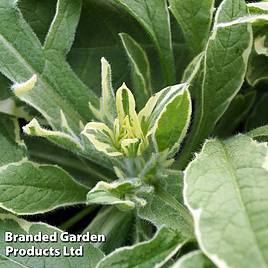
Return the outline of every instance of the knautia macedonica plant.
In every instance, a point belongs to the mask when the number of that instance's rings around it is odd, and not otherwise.
[[[187,1],[183,0],[74,0],[41,1],[33,0],[0,0],[0,246],[0,267],[95,267],[102,268],[141,267],[202,268],[206,267],[237,268],[268,267],[268,150],[267,146],[268,128],[267,105],[268,51],[267,37],[268,1],[220,0]]]

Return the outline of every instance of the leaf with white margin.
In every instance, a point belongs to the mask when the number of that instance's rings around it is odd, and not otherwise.
[[[143,27],[147,31],[151,38],[158,52],[161,66],[164,74],[165,84],[173,84],[175,81],[173,50],[172,45],[171,35],[170,18],[168,9],[167,5],[167,1],[159,0],[116,0],[116,2],[126,9]]]
[[[256,14],[262,13],[260,14],[267,13],[268,9],[268,2],[263,0],[260,2],[256,2],[248,3],[247,5],[251,14],[255,14],[258,13]]]
[[[84,268],[88,267],[91,268],[95,268],[97,263],[102,259],[104,255],[99,249],[95,248],[92,244],[88,243],[61,242],[61,241],[45,243],[46,242],[22,242],[18,243],[14,242],[5,242],[3,238],[0,241],[0,265],[3,258],[9,261],[8,265],[15,263],[19,265],[15,266],[3,266],[6,267],[10,267],[43,268],[47,267],[68,268],[79,267]],[[8,214],[0,214],[0,236],[4,238],[6,230],[15,234],[20,234],[24,235],[28,234],[35,235],[41,232],[47,235],[52,235],[55,231],[59,237],[62,231],[52,226],[42,223],[32,223]],[[11,255],[9,257],[5,257],[5,250],[6,246],[22,249],[28,249],[33,246],[38,249],[43,249],[52,247],[60,249],[62,252],[64,245],[68,248],[72,247],[77,248],[83,246],[84,257],[66,257],[62,255],[58,257],[54,257],[50,256],[41,258],[37,256],[32,257],[28,256],[23,257]]]
[[[110,254],[105,257],[98,263],[97,268],[103,268],[108,267],[113,268],[117,268],[126,267],[124,268],[140,267],[144,268],[161,267],[178,252],[178,251],[186,242],[186,240],[182,238],[175,232],[165,227],[161,227],[155,235],[151,240],[135,244],[134,246],[130,246],[117,249]]]
[[[156,146],[157,150],[161,152],[167,149],[171,153],[169,154],[174,154],[179,149],[180,145],[184,138],[188,129],[190,122],[192,110],[191,100],[189,92],[186,85],[186,87],[176,93],[170,100],[166,102],[161,113],[159,115],[152,130],[151,130],[155,146]]]
[[[138,108],[143,107],[148,99],[152,94],[151,77],[150,64],[146,53],[144,50],[132,37],[125,33],[121,33],[120,36],[123,45],[132,67],[132,74],[133,86],[136,100]]]
[[[143,109],[139,112],[138,117],[141,127],[142,130],[144,134],[150,134],[150,133],[155,126],[157,121],[160,117],[163,111],[172,100],[177,96],[187,94],[186,92],[190,84],[184,83],[183,84],[179,84],[165,88],[160,91],[152,96],[147,102]]]
[[[249,63],[247,75],[247,80],[250,85],[255,86],[262,81],[266,81],[268,77],[268,69],[267,64],[268,60],[267,55],[268,57],[268,52],[267,33],[266,28],[265,26],[260,29],[259,29],[254,41],[254,48],[252,51]]]
[[[225,141],[215,140],[210,140],[206,141],[201,152],[196,157],[188,166],[185,171],[184,186],[184,196],[185,202],[192,214],[194,219],[195,231],[198,242],[203,252],[219,267],[237,267],[241,268],[262,267],[268,267],[268,199],[267,195],[268,189],[268,169],[267,160],[268,152],[267,145],[263,143],[257,143],[250,138],[244,135],[239,135]]]
[[[262,141],[264,140],[268,141],[268,125],[266,125],[261,127],[260,127],[252,130],[247,133],[248,136],[254,139],[261,139]]]
[[[116,108],[120,125],[123,126],[125,125],[125,120],[127,117],[131,128],[133,126],[133,130],[136,135],[135,137],[139,137],[140,134],[141,136],[141,131],[139,122],[138,121],[138,117],[136,111],[136,103],[134,97],[132,93],[124,83],[117,91],[116,94]]]
[[[110,126],[112,126],[114,121],[116,117],[116,108],[114,90],[112,84],[112,74],[111,67],[107,60],[103,57],[101,59],[101,75],[102,79],[101,83],[102,87],[102,92],[100,100],[100,107],[101,108],[97,109],[90,103],[89,102],[89,107],[92,112],[98,120],[106,123]]]
[[[40,42],[24,19],[20,11],[17,6],[17,1],[2,0],[0,4],[0,72],[14,83],[20,83],[26,81],[35,74],[37,77],[37,82],[34,88],[20,95],[19,98],[39,111],[47,120],[53,129],[60,130],[60,109],[62,109],[71,127],[75,133],[80,133],[79,121],[86,122],[93,118],[88,108],[88,102],[97,103],[97,96],[90,90],[79,80],[63,57],[58,51],[50,50],[44,50]]]
[[[247,20],[234,23],[233,22],[248,14],[247,7],[244,0],[224,0],[217,10],[214,26],[206,47],[204,54],[204,59],[197,74],[196,79],[191,81],[192,89],[189,91],[193,91],[192,95],[195,101],[195,109],[193,125],[185,144],[185,146],[180,156],[179,167],[184,169],[191,158],[193,152],[197,150],[202,142],[211,134],[216,124],[227,109],[231,102],[239,91],[244,81],[253,40],[252,27]]]
[[[24,106],[20,106],[15,102],[13,98],[8,98],[4,100],[0,100],[0,113],[2,113],[13,116],[18,118],[22,118],[26,120],[27,121],[29,121],[34,117],[28,113]]]
[[[261,55],[268,56],[267,39],[266,41],[267,37],[266,35],[260,35],[256,37],[254,41],[254,47],[257,54],[257,55]]]
[[[182,78],[182,82],[184,83],[188,81],[191,82],[197,74],[197,73],[201,67],[202,62],[204,57],[204,52],[202,52],[196,56],[188,65],[184,71]]]
[[[65,0],[58,0],[56,10],[55,16],[53,20],[45,40],[44,49],[46,50],[51,49],[56,50],[64,56],[68,53],[71,47],[74,40],[76,30],[80,17],[81,10],[82,6],[82,0],[71,1]]]
[[[102,181],[97,183],[97,185],[92,189],[90,191],[87,196],[87,204],[96,204],[109,205],[113,205],[117,206],[120,210],[125,211],[133,209],[135,207],[135,203],[131,200],[127,198],[130,191],[136,188],[141,185],[141,181],[137,179],[127,179],[121,180],[115,181],[111,183],[107,183]],[[137,200],[137,196],[135,199]],[[139,200],[142,201],[142,199]]]
[[[88,189],[74,181],[72,177],[69,174],[59,167],[51,165],[41,165],[25,160],[23,160],[18,162],[5,165],[0,168],[0,207],[19,215],[24,215],[41,213],[52,210],[58,207],[82,203],[86,203],[86,196]]]
[[[94,145],[95,149],[99,151],[104,153],[109,156],[120,156],[123,154],[122,153],[118,151],[118,150],[112,143],[113,132],[112,131],[108,126],[103,123],[97,122],[89,122],[85,127],[81,134]]]
[[[175,263],[171,268],[213,268],[215,267],[213,263],[199,250],[197,250],[184,255],[178,260]]]
[[[185,38],[192,55],[195,56],[201,52],[204,48],[206,44],[209,34],[211,27],[214,9],[214,0],[205,0],[201,1],[197,0],[196,1],[174,0],[170,0],[170,9],[179,24],[182,29]]]
[[[57,131],[48,130],[44,128],[41,127],[36,119],[33,119],[32,121],[25,126],[23,128],[24,133],[31,136],[43,137],[46,138],[52,142],[64,148],[74,152],[82,152],[83,148],[78,138],[69,134],[63,132]]]

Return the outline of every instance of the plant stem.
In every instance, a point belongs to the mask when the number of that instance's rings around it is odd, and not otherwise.
[[[91,212],[95,210],[98,207],[96,206],[87,206],[75,215],[68,220],[62,224],[61,224],[59,228],[62,230],[67,230],[71,227],[77,223]]]

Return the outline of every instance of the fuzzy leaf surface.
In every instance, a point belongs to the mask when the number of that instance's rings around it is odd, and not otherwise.
[[[112,268],[119,268],[123,267],[128,268],[135,267],[144,268],[159,267],[169,260],[182,246],[186,242],[174,232],[163,226],[152,239],[148,241],[139,243],[133,246],[118,249],[107,256],[97,265],[97,268],[111,267]]]
[[[266,144],[256,142],[244,135],[239,135],[226,141],[212,140],[208,140],[205,144],[200,154],[190,163],[185,172],[184,196],[187,207],[190,209],[194,219],[195,231],[200,246],[203,252],[219,267],[238,267],[242,268],[259,267],[267,267],[268,261],[268,247],[267,243],[268,239],[268,199],[266,194],[268,190],[268,177],[267,158],[268,152]],[[210,159],[213,155],[213,161]]]
[[[51,243],[40,242],[39,243],[29,242],[31,243],[23,242],[18,243],[14,242],[4,242],[4,240],[1,240],[0,245],[0,265],[4,258],[4,262],[9,265],[1,267],[12,267],[17,268],[21,267],[28,268],[42,268],[49,267],[70,268],[77,267],[86,268],[90,267],[95,268],[99,260],[103,257],[103,253],[98,249],[94,248],[91,244],[87,243],[87,244],[78,243],[62,242],[59,241],[55,243],[49,242]],[[58,236],[63,232],[56,228],[46,224],[42,223],[33,223],[17,218],[14,216],[6,214],[0,214],[0,234],[3,238],[7,230],[15,234],[30,234],[34,235],[39,233],[38,232],[49,235],[56,232]],[[72,246],[77,248],[82,244],[84,248],[84,254],[83,258],[79,257],[66,257],[62,256],[58,257],[47,257],[43,258],[37,257],[15,257],[12,255],[9,257],[5,257],[5,250],[6,246],[11,246],[15,248],[20,248],[27,249],[33,246],[38,249],[42,249],[51,247],[58,248],[62,250],[64,246],[69,248]]]
[[[191,252],[183,256],[177,261],[175,263],[172,267],[173,268],[212,268],[216,267],[200,250],[196,250],[196,251]]]
[[[214,0],[193,1],[175,0],[170,0],[170,9],[182,29],[184,36],[192,55],[195,56],[199,54],[204,48],[208,39],[211,26],[212,22],[213,11],[214,5]]]
[[[60,129],[60,109],[63,111],[72,129],[76,132],[80,133],[79,121],[85,122],[90,120],[92,116],[88,108],[88,102],[90,101],[95,104],[97,100],[96,96],[78,79],[64,59],[57,51],[48,50],[44,51],[41,44],[27,23],[26,23],[16,5],[16,1],[4,0],[0,2],[0,14],[1,18],[0,25],[0,71],[14,83],[20,83],[26,81],[35,74],[37,77],[37,84],[33,89],[20,96],[20,99],[37,109],[47,120],[53,128]]]
[[[219,119],[227,109],[233,99],[240,89],[243,83],[247,67],[248,60],[252,44],[252,26],[246,23],[237,24],[224,27],[218,27],[222,22],[231,21],[242,16],[247,16],[247,8],[243,0],[224,0],[217,11],[213,30],[206,47],[204,58],[197,75],[195,81],[191,81],[193,94],[196,102],[195,112],[195,116],[191,132],[188,139],[180,160],[181,166],[185,166],[189,160],[192,152],[197,150],[200,144],[212,131]]]
[[[123,6],[131,15],[135,17],[149,34],[153,41],[158,51],[159,56],[160,60],[166,83],[169,84],[173,84],[175,80],[174,67],[174,62],[172,45],[171,40],[171,32],[167,2],[162,0],[140,0],[136,1],[128,0],[116,0],[116,2]]]
[[[143,107],[148,99],[152,93],[151,81],[150,66],[148,58],[146,53],[140,45],[131,37],[127,34],[124,33],[119,35],[121,39],[132,68],[132,76],[134,91],[138,108]]]

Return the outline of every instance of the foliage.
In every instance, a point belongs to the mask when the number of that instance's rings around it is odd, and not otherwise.
[[[203,1],[167,0],[53,0],[49,1],[27,0],[0,0],[0,209],[0,237],[7,231],[24,234],[75,232],[105,234],[107,243],[83,244],[85,251],[83,258],[22,257],[6,256],[4,250],[6,243],[1,240],[0,267],[235,267],[239,268],[268,267],[268,157],[267,141],[268,137],[267,114],[268,48],[267,37],[268,1],[247,4],[244,0]],[[57,225],[54,220],[69,207],[73,207],[75,212]],[[45,247],[45,244],[20,243],[20,248]],[[66,242],[58,241],[57,247],[71,246]]]

